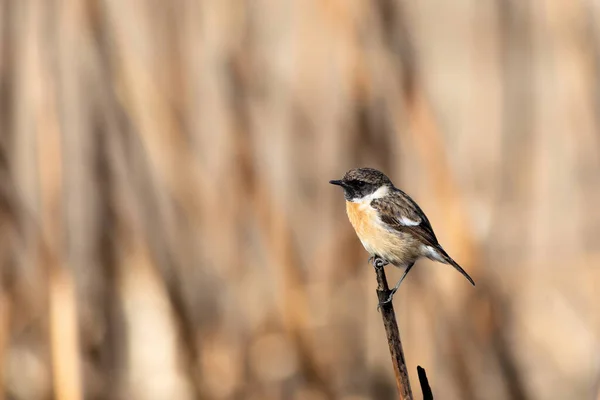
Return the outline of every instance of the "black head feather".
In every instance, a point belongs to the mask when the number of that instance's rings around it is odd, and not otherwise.
[[[348,171],[341,180],[332,180],[330,183],[344,187],[344,193],[347,200],[359,199],[374,192],[383,186],[393,187],[393,184],[387,176],[378,170],[371,168],[356,168]]]

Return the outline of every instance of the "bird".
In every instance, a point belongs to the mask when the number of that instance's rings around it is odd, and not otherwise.
[[[381,171],[371,168],[355,168],[346,172],[341,180],[331,180],[329,183],[343,187],[346,204],[346,211],[351,224],[366,251],[370,254],[369,261],[373,261],[374,266],[384,266],[390,263],[395,266],[404,269],[404,273],[392,290],[388,298],[381,304],[390,303],[402,282],[417,260],[423,257],[452,266],[457,270],[475,287],[475,282],[468,274],[441,246],[426,215],[419,206],[408,194],[394,186],[391,180]]]

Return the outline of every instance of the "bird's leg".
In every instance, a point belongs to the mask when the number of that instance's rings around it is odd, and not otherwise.
[[[381,268],[390,263],[386,260],[377,255],[372,255],[374,256],[369,257],[368,261],[372,264],[374,268]]]
[[[402,276],[391,291],[389,296],[388,299],[381,303],[380,306],[384,304],[386,304],[392,301],[394,294],[396,293],[402,282],[407,275],[410,270],[413,266],[414,262],[407,266]]]

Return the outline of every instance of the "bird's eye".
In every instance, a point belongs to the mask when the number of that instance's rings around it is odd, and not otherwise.
[[[357,183],[360,188],[361,186],[361,188],[366,186],[366,182],[362,181],[358,181],[358,183]]]

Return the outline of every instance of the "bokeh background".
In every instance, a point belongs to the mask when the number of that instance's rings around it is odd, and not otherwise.
[[[358,400],[395,398],[395,383],[376,298],[374,273],[345,216],[342,192],[327,182],[355,166],[379,167],[423,206],[445,248],[477,281],[475,289],[450,267],[422,260],[404,283],[395,304],[415,395],[419,399],[416,365],[426,368],[436,399],[597,399],[600,374],[600,2],[592,0],[478,0],[438,1],[296,0],[292,1],[240,0],[1,0],[0,11],[0,400],[159,399],[227,399]],[[389,269],[388,280],[396,280],[402,271]]]

